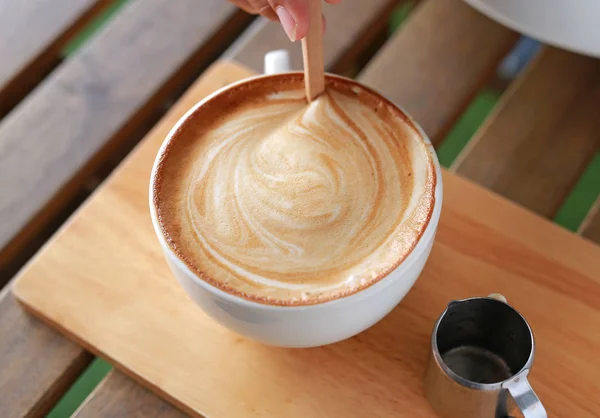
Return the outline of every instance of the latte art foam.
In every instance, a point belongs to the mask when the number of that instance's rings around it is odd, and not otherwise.
[[[310,304],[344,296],[371,285],[397,266],[413,248],[429,220],[433,204],[434,171],[427,146],[414,128],[381,100],[374,101],[372,94],[355,86],[352,90],[329,83],[326,93],[310,104],[306,103],[301,83],[278,91],[241,91],[228,104],[227,116],[220,116],[211,109],[198,113],[188,127],[182,127],[166,151],[160,169],[156,204],[161,226],[171,245],[183,260],[206,281],[229,292],[254,300],[272,304]]]

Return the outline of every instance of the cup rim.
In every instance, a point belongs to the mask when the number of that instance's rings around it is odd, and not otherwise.
[[[368,287],[348,295],[318,303],[305,305],[274,305],[246,299],[218,288],[203,280],[187,266],[171,248],[166,241],[162,230],[158,222],[154,202],[154,184],[159,163],[169,143],[180,128],[196,111],[213,98],[234,87],[255,80],[282,76],[282,74],[300,74],[299,70],[290,72],[271,74],[260,74],[239,80],[222,87],[205,97],[189,109],[175,124],[164,139],[156,155],[151,172],[149,186],[149,203],[152,222],[154,230],[163,250],[168,253],[174,263],[198,285],[209,292],[229,302],[267,311],[303,311],[309,309],[322,309],[359,301],[389,286],[392,281],[392,276],[396,276],[409,269],[419,258],[435,235],[440,216],[443,197],[443,184],[441,167],[436,153],[430,139],[421,127],[406,110],[392,101],[376,90],[350,78],[326,72],[327,76],[352,83],[383,98],[396,107],[407,119],[421,136],[429,151],[435,171],[436,181],[434,192],[434,203],[428,223],[413,248],[397,267],[389,272],[383,277]],[[414,281],[408,288],[412,288]]]

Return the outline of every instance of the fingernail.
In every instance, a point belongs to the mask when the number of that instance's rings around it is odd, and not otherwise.
[[[278,6],[276,10],[277,15],[287,35],[292,42],[296,41],[297,24],[291,15],[283,6]]]

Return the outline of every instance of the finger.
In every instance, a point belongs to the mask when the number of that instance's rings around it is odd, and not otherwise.
[[[309,5],[307,0],[267,0],[277,15],[284,29],[290,40],[294,42],[305,37],[308,31],[309,23]]]
[[[259,14],[266,18],[270,20],[277,21],[279,20],[277,16],[267,0],[229,0],[244,10],[252,14]]]
[[[227,0],[232,3],[241,9],[250,14],[257,14],[257,11],[252,4],[250,4],[248,0]]]
[[[267,4],[266,6],[259,10],[259,14],[268,19],[274,21],[279,21],[279,18],[276,13],[271,6]]]

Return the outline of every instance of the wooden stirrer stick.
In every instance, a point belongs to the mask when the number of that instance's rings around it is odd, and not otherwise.
[[[305,83],[307,100],[310,102],[324,92],[325,87],[323,54],[323,38],[322,15],[322,0],[310,0],[309,4],[310,10],[310,26],[308,34],[302,41]]]

